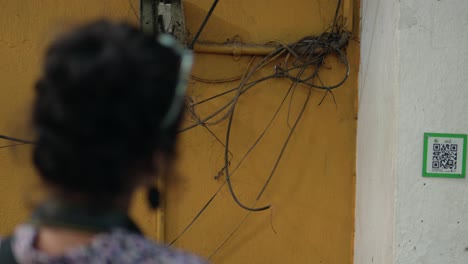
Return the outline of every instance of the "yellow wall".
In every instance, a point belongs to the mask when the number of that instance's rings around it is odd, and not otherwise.
[[[128,0],[40,0],[42,1],[30,0],[27,1],[2,1],[0,12],[0,134],[4,134],[27,138],[30,134],[27,122],[29,118],[29,103],[33,94],[32,86],[39,73],[40,65],[44,49],[55,35],[77,23],[103,17],[128,20],[134,23],[139,23]],[[13,143],[0,139],[0,233],[3,235],[11,232],[14,226],[27,218],[29,211],[26,204],[33,197],[37,196],[39,189],[37,178],[30,163],[30,146],[18,146],[14,148],[1,148]],[[140,202],[143,198],[140,194],[134,208],[134,213],[139,216],[138,220],[148,234],[155,238],[155,214],[148,210],[145,202]],[[138,0],[132,0],[135,10],[139,10]]]
[[[356,112],[357,80],[359,45],[353,40],[347,50],[353,72],[346,84],[335,92],[338,109],[329,96],[320,107],[321,92],[313,92],[311,101],[292,139],[275,176],[259,204],[271,203],[273,210],[250,215],[244,224],[211,260],[215,263],[351,263],[352,255],[354,200]],[[33,81],[38,73],[42,51],[48,41],[59,31],[74,23],[103,16],[137,21],[128,0],[26,0],[22,1],[4,1],[0,10],[0,133],[27,137],[28,104],[31,98]],[[221,1],[200,40],[222,42],[237,35],[243,42],[262,43],[274,39],[290,42],[308,34],[317,34],[330,26],[336,1],[311,0],[238,0],[234,1]],[[204,128],[197,128],[181,136],[180,161],[178,167],[179,183],[169,188],[165,237],[168,242],[191,220],[198,210],[223,182],[212,179],[223,166],[223,149]],[[13,149],[0,149],[0,234],[11,232],[12,228],[27,217],[25,202],[37,189],[37,181],[29,161],[29,146],[20,146]],[[290,82],[277,80],[263,83],[242,97],[236,112],[231,142],[234,166],[264,127],[275,110]],[[175,245],[208,257],[246,214],[233,203],[228,191],[225,187],[214,202],[189,231]],[[283,110],[264,140],[236,173],[233,183],[241,200],[250,204],[265,180],[287,134],[286,113]],[[215,79],[235,76],[243,72],[250,58],[246,57],[236,61],[232,56],[197,55],[194,74],[200,77]],[[205,14],[212,0],[186,0],[185,5],[188,30],[193,33]],[[134,213],[148,235],[156,237],[156,222],[154,213],[149,212],[140,196],[135,205]],[[208,85],[191,81],[189,93],[197,100],[236,85]],[[322,79],[326,82],[334,82],[344,70],[336,58],[329,58]],[[298,87],[293,103],[293,116],[297,115],[300,104],[305,97],[306,88]],[[203,114],[227,101],[229,96],[196,109]],[[223,141],[226,127],[225,123],[211,128]],[[269,74],[273,69],[269,67],[259,74]],[[138,0],[132,0],[138,12]],[[0,146],[10,144],[0,139]]]
[[[359,54],[359,44],[352,40],[347,52],[352,68],[351,76],[344,86],[335,91],[338,108],[334,105],[331,95],[319,106],[323,93],[314,91],[309,105],[288,147],[277,171],[259,205],[273,204],[271,211],[250,214],[246,221],[211,260],[215,263],[322,263],[344,264],[352,262],[354,210],[356,111],[357,78]],[[332,24],[336,1],[284,0],[221,1],[201,38],[205,41],[223,42],[237,35],[244,43],[263,43],[273,39],[291,42],[307,35],[320,33]],[[179,169],[180,183],[169,189],[165,240],[170,241],[184,228],[222,183],[223,179],[217,181],[212,179],[223,166],[223,148],[202,126],[182,134]],[[240,101],[236,111],[231,139],[231,149],[234,154],[231,170],[266,126],[289,86],[290,81],[276,80],[265,82],[245,94]],[[210,256],[243,219],[247,213],[235,205],[226,185],[212,204],[192,227],[175,245],[192,250],[206,257]],[[232,181],[241,201],[251,206],[268,175],[289,131],[286,121],[287,112],[284,108],[262,142],[234,175]],[[209,79],[226,78],[242,74],[251,57],[245,57],[238,61],[231,56],[200,55],[196,57],[194,75]],[[211,0],[186,0],[187,28],[193,34],[209,7]],[[188,92],[197,101],[227,89],[236,87],[236,83],[217,85],[210,85],[192,81]],[[344,67],[333,56],[327,60],[321,76],[324,83],[335,83],[342,75]],[[211,102],[197,109],[202,116],[222,105],[233,97],[228,96]],[[308,88],[298,87],[294,98],[292,115],[295,119]],[[211,127],[214,133],[224,141],[227,121],[219,125]],[[272,64],[256,76],[271,74],[274,70]]]

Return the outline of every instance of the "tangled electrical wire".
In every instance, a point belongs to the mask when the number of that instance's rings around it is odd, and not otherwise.
[[[0,139],[9,140],[7,141],[17,142],[21,144],[35,144],[35,142],[30,140],[22,139],[8,136],[4,135],[0,135]]]
[[[328,94],[332,95],[334,100],[333,90],[341,86],[348,79],[350,68],[345,52],[351,33],[344,30],[336,24],[336,20],[331,32],[325,32],[318,36],[309,36],[289,45],[276,41],[269,42],[277,45],[276,49],[265,57],[253,67],[251,61],[239,85],[236,87],[197,102],[191,103],[187,106],[196,122],[184,128],[179,132],[185,132],[198,126],[209,127],[227,120],[228,124],[224,146],[224,172],[225,180],[192,220],[172,241],[170,245],[174,244],[197,220],[214,200],[223,187],[227,184],[232,197],[239,206],[251,212],[261,211],[269,209],[270,205],[255,207],[270,183],[282,158],[286,148],[309,102],[312,89],[318,89],[326,91],[320,104]],[[308,87],[308,92],[297,117],[292,124],[291,128],[273,167],[252,206],[247,206],[238,199],[231,182],[231,177],[262,139],[271,126],[273,122],[289,97],[292,98],[294,91],[299,84]],[[266,126],[232,171],[230,169],[230,160],[228,156],[233,119],[239,98],[260,83],[273,79],[289,79],[291,83],[281,102]],[[320,78],[320,70],[324,64],[325,58],[331,55],[336,55],[340,62],[345,65],[346,70],[339,82],[331,85],[325,85]],[[234,94],[231,100],[206,116],[202,117],[195,113],[194,107],[215,99],[230,94]],[[285,58],[281,65],[273,64],[274,73],[252,81],[252,76],[260,70],[276,62],[281,58]],[[229,239],[245,220],[245,217],[228,237],[215,251],[211,256]]]
[[[342,2],[339,0],[336,9],[333,25],[329,32],[325,32],[318,36],[307,36],[296,42],[288,45],[278,41],[272,41],[266,44],[276,45],[276,49],[254,66],[252,66],[255,57],[250,62],[244,75],[240,78],[234,78],[222,80],[205,80],[197,77],[193,78],[197,81],[212,83],[230,82],[240,79],[240,84],[236,87],[197,102],[191,102],[187,107],[195,122],[181,129],[180,132],[185,132],[198,126],[208,127],[219,124],[227,120],[226,138],[224,144],[224,164],[223,168],[225,180],[216,191],[198,212],[188,225],[171,241],[169,245],[175,244],[179,239],[197,220],[209,206],[220,192],[226,183],[227,184],[232,197],[238,205],[249,212],[221,244],[214,251],[209,258],[213,257],[216,253],[242,225],[250,213],[269,209],[271,205],[256,207],[257,203],[267,188],[276,171],[291,137],[303,115],[310,99],[312,89],[324,89],[325,93],[319,104],[321,104],[327,95],[331,94],[336,105],[333,90],[341,86],[347,79],[350,73],[350,68],[345,51],[351,35],[339,21],[338,12]],[[306,98],[297,117],[294,121],[266,181],[260,190],[252,206],[247,206],[239,200],[232,185],[231,178],[236,171],[262,139],[270,127],[287,100],[288,96],[292,99],[295,90],[298,85],[309,87]],[[289,79],[291,83],[281,102],[266,126],[232,171],[230,171],[229,147],[232,130],[232,125],[236,107],[240,97],[259,84],[272,79]],[[325,59],[331,55],[336,55],[340,62],[345,65],[346,70],[340,81],[331,85],[325,85],[321,79],[319,74]],[[231,100],[209,114],[205,117],[201,117],[195,112],[195,107],[215,99],[230,94],[234,94]],[[280,59],[284,58],[283,63],[274,65],[272,74],[252,80],[255,73]],[[289,124],[290,108],[287,119]]]
[[[281,43],[277,42],[280,46],[275,50],[264,58],[254,67],[248,69],[241,81],[240,85],[234,88],[198,102],[189,104],[187,108],[196,120],[196,122],[180,130],[180,132],[185,132],[198,126],[212,126],[228,120],[228,127],[226,135],[225,150],[226,155],[229,151],[229,141],[234,114],[239,98],[256,85],[267,80],[285,78],[291,80],[292,83],[278,109],[273,116],[272,120],[276,117],[279,110],[283,105],[286,99],[294,90],[299,83],[311,88],[326,90],[325,96],[333,90],[339,87],[345,82],[349,75],[349,66],[345,52],[345,48],[350,36],[349,32],[344,31],[342,32],[326,32],[319,36],[314,36],[306,37],[290,45],[285,45]],[[326,57],[333,53],[337,55],[340,60],[346,67],[346,71],[341,81],[332,85],[324,85],[320,78],[319,73]],[[231,100],[204,118],[200,118],[199,115],[195,114],[194,107],[230,93],[236,93]],[[273,74],[258,79],[250,82],[252,75],[282,56],[285,56],[283,66],[275,65]],[[231,194],[238,205],[245,209],[255,211],[260,211],[268,209],[268,206],[257,208],[250,208],[241,203],[232,190]],[[232,187],[230,177],[229,166],[226,166],[229,162],[229,158],[225,155],[225,172],[226,180],[231,191]],[[245,158],[263,137],[264,133],[261,133],[261,135],[241,160],[236,168],[240,165]],[[276,169],[276,164],[270,175],[270,176],[259,194],[257,200],[261,197]],[[303,113],[303,109],[291,128],[290,135],[291,135]],[[307,69],[313,69],[313,73],[306,75],[305,73]],[[278,163],[284,151],[284,148],[277,160]],[[319,79],[320,85],[314,82]],[[290,136],[288,138],[284,147],[286,146]],[[268,129],[272,122],[265,128]]]

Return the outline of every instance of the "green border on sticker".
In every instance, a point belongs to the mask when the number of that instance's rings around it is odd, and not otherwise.
[[[454,178],[463,178],[465,177],[467,156],[466,157],[467,151],[467,135],[463,134],[456,134],[436,133],[424,133],[424,142],[423,165],[423,177],[431,177]],[[462,170],[461,174],[455,174],[433,173],[428,173],[427,170],[427,161],[428,141],[429,137],[450,138],[462,138],[463,140],[463,149],[462,151],[463,155],[462,166]]]

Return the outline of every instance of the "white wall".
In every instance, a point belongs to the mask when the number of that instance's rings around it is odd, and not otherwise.
[[[397,184],[396,194],[395,263],[408,264],[461,264],[468,263],[468,221],[468,182],[464,179],[421,178],[422,164],[423,132],[459,133],[468,134],[468,0],[401,0],[400,12],[400,84],[398,118]]]
[[[359,106],[357,152],[356,228],[355,233],[355,264],[375,263],[379,264],[392,263],[393,257],[395,170],[394,158],[396,149],[397,102],[398,94],[398,0],[364,0],[362,4],[361,63],[359,81]]]
[[[362,18],[360,92],[360,104],[358,130],[357,196],[355,257],[355,264],[377,263],[418,264],[457,264],[468,263],[468,183],[466,179],[422,178],[422,165],[423,132],[459,133],[468,134],[468,0],[398,0],[362,0]]]

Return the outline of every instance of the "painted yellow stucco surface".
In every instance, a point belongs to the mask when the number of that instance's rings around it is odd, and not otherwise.
[[[277,171],[257,206],[271,204],[272,210],[249,214],[235,204],[226,185],[201,216],[175,244],[208,257],[215,263],[330,263],[337,264],[352,263],[354,212],[356,113],[357,78],[359,54],[359,45],[353,39],[346,52],[351,65],[351,75],[346,84],[334,91],[336,106],[330,94],[319,107],[324,93],[320,91],[313,91],[311,100],[285,152]],[[308,35],[316,35],[331,27],[337,1],[301,1],[259,0],[255,1],[221,1],[200,39],[204,41],[222,42],[235,39],[248,43],[264,43],[271,40],[279,40],[289,43]],[[180,181],[175,187],[170,187],[166,215],[166,239],[169,243],[186,227],[198,212],[224,182],[224,178],[213,179],[224,166],[224,147],[203,127],[198,127],[182,134],[179,169]],[[268,176],[289,132],[287,121],[288,108],[291,104],[290,124],[294,122],[305,99],[308,88],[299,86],[290,104],[290,98],[263,139],[232,177],[234,189],[242,202],[251,206]],[[269,122],[290,85],[290,80],[272,80],[260,84],[242,96],[236,109],[230,142],[230,146],[233,156],[230,167],[232,171]],[[242,75],[252,57],[241,57],[198,54],[193,74],[204,79],[221,79]],[[189,33],[193,35],[211,4],[210,0],[187,0],[185,6]],[[209,84],[192,81],[188,92],[195,102],[237,86],[238,82],[226,84]],[[325,84],[338,83],[344,72],[344,66],[333,56],[327,59],[320,76]],[[228,102],[233,96],[225,96],[195,108],[202,117]],[[227,122],[209,127],[216,136],[225,141]],[[274,73],[273,63],[257,74],[253,79]]]
[[[329,94],[319,107],[324,92],[313,90],[310,102],[286,150],[276,173],[258,205],[272,204],[272,210],[258,213],[251,213],[229,239],[222,244],[248,213],[235,205],[226,186],[191,228],[174,245],[212,259],[212,263],[318,263],[341,264],[352,263],[354,213],[357,72],[359,63],[359,44],[352,39],[346,52],[351,66],[351,76],[345,84],[334,92],[337,105]],[[54,36],[71,25],[103,16],[137,22],[136,16],[128,0],[42,0],[3,1],[0,15],[0,133],[24,137],[30,136],[27,120],[34,80],[38,74],[43,49]],[[336,2],[321,0],[254,0],[221,1],[200,39],[206,41],[225,42],[228,38],[248,43],[264,43],[270,40],[279,40],[288,43],[307,35],[319,34],[331,26]],[[202,126],[182,134],[176,171],[178,179],[177,183],[168,187],[164,239],[169,242],[180,233],[223,182],[223,178],[213,179],[223,166],[223,146]],[[29,211],[27,201],[39,190],[37,179],[30,163],[29,146],[0,149],[0,236],[10,233],[16,225],[26,219]],[[296,118],[309,88],[298,86],[292,100],[286,103],[268,133],[231,179],[235,190],[244,203],[251,205],[268,176],[288,134],[287,115],[289,104],[291,109],[291,120]],[[266,126],[290,85],[287,80],[270,80],[259,85],[244,95],[239,102],[234,119],[230,144],[233,157],[231,168],[235,167],[243,155]],[[193,75],[208,79],[221,79],[241,75],[252,57],[244,57],[197,54]],[[208,9],[212,0],[185,0],[184,4],[188,31],[193,35]],[[140,194],[135,203],[133,214],[149,236],[157,237],[156,215],[147,209],[143,198]],[[237,82],[225,84],[209,84],[191,81],[188,91],[192,98],[197,101],[236,86]],[[336,57],[329,57],[320,76],[325,83],[336,83],[344,73],[344,67]],[[228,95],[195,108],[203,117],[232,98]],[[225,140],[226,126],[225,122],[210,128],[221,140]],[[273,63],[255,76],[269,75],[273,72]],[[0,139],[0,147],[12,144]],[[135,10],[139,10],[138,1],[132,0]],[[185,125],[193,122],[188,115]]]

